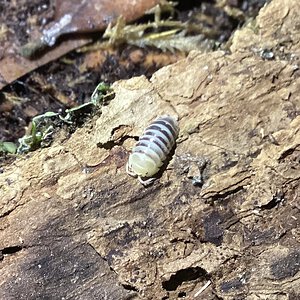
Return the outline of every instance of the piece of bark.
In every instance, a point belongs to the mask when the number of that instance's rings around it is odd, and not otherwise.
[[[300,133],[299,99],[300,81],[296,66],[300,61],[276,55],[276,59],[268,61],[241,40],[239,47],[229,55],[219,51],[207,54],[192,53],[184,60],[156,72],[149,82],[144,76],[118,82],[113,85],[116,95],[109,105],[102,108],[102,114],[75,132],[68,140],[61,138],[49,148],[36,151],[5,168],[0,176],[1,195],[0,208],[0,248],[3,254],[0,277],[0,299],[43,299],[55,290],[57,298],[78,299],[125,299],[127,290],[145,299],[176,299],[183,296],[198,299],[280,299],[296,299],[300,297],[299,173]],[[173,159],[152,186],[145,188],[134,178],[127,176],[125,169],[128,153],[145,126],[159,114],[170,114],[179,117],[180,135]],[[298,1],[273,0],[261,13],[257,20],[257,38],[265,42],[275,31],[279,42],[285,34],[285,23],[289,24],[292,41],[284,49],[299,49],[299,40],[296,33],[300,20],[293,15],[300,12]],[[204,183],[202,187],[194,186],[188,172],[192,165],[204,159],[208,162],[203,174]],[[104,272],[103,259],[116,274],[123,287],[112,289],[103,285],[107,277],[115,274]],[[259,29],[261,20],[269,20],[268,32],[263,29],[265,40]],[[275,15],[288,7],[289,13],[279,22]],[[210,280],[211,284],[198,296],[200,290]],[[76,267],[87,271],[75,273]],[[88,294],[93,289],[98,298]]]

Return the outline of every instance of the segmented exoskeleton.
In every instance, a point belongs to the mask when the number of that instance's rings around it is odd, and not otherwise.
[[[146,129],[136,145],[133,149],[126,166],[127,173],[132,176],[137,176],[140,182],[145,185],[149,184],[156,178],[151,178],[144,180],[141,178],[147,177],[151,177],[157,173],[163,164],[174,145],[179,131],[178,123],[174,117],[165,115],[159,117],[150,124]]]

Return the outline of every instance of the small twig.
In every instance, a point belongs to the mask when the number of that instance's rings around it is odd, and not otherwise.
[[[198,297],[211,283],[210,279],[208,282],[207,280],[207,282],[199,291],[195,293],[194,298]]]

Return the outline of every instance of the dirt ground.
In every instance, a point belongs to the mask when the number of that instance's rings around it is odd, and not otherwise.
[[[300,158],[300,81],[299,77],[300,47],[300,1],[273,0],[260,11],[256,19],[234,33],[228,51],[220,50],[204,53],[193,51],[185,58],[169,66],[161,68],[150,77],[139,76],[115,82],[112,87],[116,95],[100,112],[71,134],[62,129],[56,135],[51,147],[30,152],[2,168],[0,176],[1,197],[0,202],[0,299],[194,299],[229,300],[248,299],[293,300],[300,299],[300,202],[299,198]],[[171,159],[162,169],[153,185],[145,187],[124,172],[130,151],[145,127],[159,115],[168,114],[178,117],[180,133]]]

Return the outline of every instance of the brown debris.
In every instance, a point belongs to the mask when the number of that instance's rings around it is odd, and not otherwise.
[[[125,0],[127,1],[119,0],[114,1],[106,0],[77,0],[73,1],[59,0],[55,0],[55,20],[45,27],[40,38],[25,45],[21,49],[22,56],[31,57],[36,54],[36,52],[46,47],[52,47],[60,36],[67,34],[77,33],[77,34],[104,30],[109,25],[114,24],[121,14],[124,20],[129,22],[143,15],[148,10],[158,4],[159,0]]]
[[[43,65],[62,56],[70,51],[86,44],[92,41],[91,37],[87,36],[78,35],[78,33],[82,33],[94,31],[100,31],[105,29],[109,23],[114,23],[121,14],[124,18],[128,22],[140,17],[149,9],[157,4],[159,0],[140,0],[136,1],[129,0],[125,1],[121,0],[114,1],[106,0],[80,1],[66,1],[64,0],[55,2],[55,20],[43,29],[30,19],[25,20],[31,31],[31,41],[25,48],[21,48],[21,41],[14,38],[14,34],[13,29],[8,30],[4,24],[0,29],[0,43],[2,50],[0,53],[0,89],[22,76]],[[46,49],[42,49],[32,60],[20,55],[20,52],[26,52],[28,57],[34,54],[34,51],[45,46],[53,46],[56,42],[57,38],[64,34],[77,33],[73,38],[70,36],[54,48]]]

